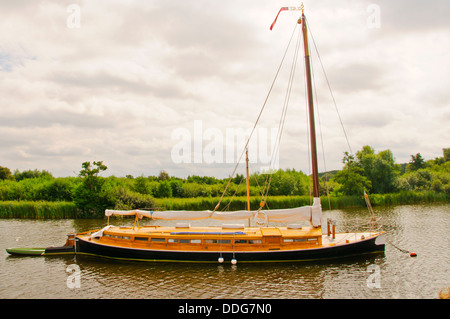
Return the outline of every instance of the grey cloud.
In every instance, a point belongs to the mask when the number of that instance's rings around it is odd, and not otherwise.
[[[95,95],[102,95],[106,92],[123,93],[132,93],[145,96],[146,95],[152,95],[161,98],[172,99],[197,98],[184,89],[178,84],[173,82],[169,83],[159,83],[156,79],[154,83],[148,83],[146,79],[141,79],[131,80],[125,79],[119,76],[116,76],[104,71],[99,71],[89,75],[87,72],[79,71],[77,72],[62,72],[50,75],[47,80],[54,82],[65,87],[65,89],[69,90],[73,87],[79,87],[90,90]]]
[[[55,169],[63,175],[79,169],[82,161],[96,159],[105,160],[111,171],[138,176],[168,168],[171,174],[183,176],[188,171],[200,174],[222,174],[218,167],[205,165],[175,165],[170,158],[170,134],[173,127],[190,127],[195,119],[204,120],[208,127],[251,127],[272,80],[291,31],[289,24],[294,14],[287,13],[282,16],[276,30],[271,33],[268,28],[280,6],[272,1],[153,0],[149,1],[79,1],[82,16],[80,29],[65,28],[66,7],[75,1],[3,1],[2,10],[5,16],[1,26],[11,31],[0,34],[0,47],[4,49],[23,47],[23,50],[4,50],[0,56],[0,67],[11,72],[2,72],[0,134],[1,156],[9,167],[30,168]],[[413,147],[425,149],[431,142],[444,143],[449,130],[443,128],[448,121],[448,97],[444,73],[446,53],[445,32],[449,8],[448,1],[437,0],[425,2],[400,0],[396,1],[343,1],[321,0],[305,4],[312,28],[345,124],[350,126],[350,139],[366,144],[392,149],[395,155]],[[424,31],[436,36],[442,54],[438,56],[429,40],[430,62],[426,65],[416,62],[416,69],[409,68],[419,55],[423,57],[424,49],[416,52]],[[292,146],[281,153],[280,163],[291,160],[293,151],[300,153],[299,146],[305,144],[301,129],[291,133],[285,131],[282,144]],[[378,4],[381,10],[381,29],[367,30],[365,8],[371,3]],[[341,130],[338,125],[329,125],[327,120],[325,134],[332,135]],[[318,98],[328,95],[326,84],[322,82]],[[428,122],[419,117],[424,107],[430,112]],[[303,162],[296,160],[287,166],[302,169]],[[267,113],[262,116],[278,121],[279,114]],[[287,121],[297,128],[299,122],[291,117]],[[337,148],[339,167],[343,149]],[[319,76],[320,66],[315,64],[315,75]],[[413,129],[421,122],[422,132]],[[291,100],[302,103],[302,96]],[[231,172],[225,164],[223,174]],[[425,67],[428,71],[425,76],[421,76]],[[351,143],[354,151],[360,147]],[[395,107],[396,113],[389,112]]]
[[[393,1],[387,0],[380,0],[372,2],[380,6],[381,28],[389,28],[391,32],[399,33],[400,32],[425,31],[437,29],[449,29],[449,25],[448,21],[450,13],[450,8],[448,4],[448,0],[433,0],[429,1],[413,0],[397,0]]]
[[[0,127],[18,128],[49,127],[56,125],[84,128],[112,128],[119,123],[118,119],[112,119],[112,117],[77,113],[61,109],[52,110],[47,108],[43,108],[37,111],[33,111],[26,114],[14,115],[5,115],[0,118]]]
[[[376,65],[357,63],[351,63],[351,64],[335,66],[329,71],[329,76],[333,85],[333,89],[344,93],[361,91],[362,90],[370,90],[374,91],[379,90],[387,83],[382,82],[387,70],[381,65]]]

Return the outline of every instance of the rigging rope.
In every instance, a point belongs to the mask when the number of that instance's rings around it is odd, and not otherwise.
[[[262,191],[260,186],[259,184],[257,176],[254,176],[255,181],[257,186],[258,192],[259,192],[261,197],[261,201],[259,202],[262,202],[264,198],[264,188]],[[265,203],[265,207],[266,205],[268,210],[269,208],[269,207],[266,201]],[[251,167],[251,165],[249,162],[249,167]]]
[[[238,192],[239,188],[242,183],[244,179],[245,178],[242,178],[239,183],[239,184],[236,189],[229,202],[222,210],[223,211],[224,211],[228,210],[234,197],[235,197],[237,192]]]
[[[406,253],[410,254],[411,252],[407,250],[402,249],[397,246],[393,243],[387,238],[386,237],[386,241],[390,244],[395,248],[404,253]]]
[[[286,91],[283,107],[276,138],[275,144],[273,149],[269,167],[272,167],[273,162],[275,154],[279,151],[280,141],[281,143],[281,138],[284,127],[287,112],[293,85],[296,67],[298,58],[298,54],[301,41],[301,32],[299,32],[294,53],[293,60],[291,67],[290,74]],[[268,194],[273,174],[269,174],[266,178],[266,182],[267,188],[265,192],[263,200],[266,201]]]
[[[307,24],[310,35],[316,52],[323,72],[325,77],[326,82],[330,92],[333,102],[336,111],[342,128],[351,154],[353,155],[353,154],[349,141],[343,122],[338,109],[337,104],[335,99],[327,76],[316,44],[309,24],[307,20],[308,19],[305,19]]]
[[[234,169],[220,198],[218,203],[214,209],[213,212],[217,210],[220,205],[223,198],[239,165],[251,138],[254,132],[259,121],[263,111],[266,105],[280,71],[283,64],[294,35],[297,28],[297,23],[296,21],[295,26],[288,44],[280,64],[278,68],[273,81],[271,85],[268,93],[254,125],[249,136],[238,161]]]

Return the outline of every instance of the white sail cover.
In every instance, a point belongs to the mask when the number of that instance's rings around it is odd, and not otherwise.
[[[222,212],[206,210],[204,211],[155,211],[133,210],[124,211],[118,210],[106,210],[105,213],[106,216],[118,215],[122,216],[133,215],[137,215],[140,219],[144,216],[152,219],[175,220],[198,220],[210,218],[220,220],[246,220],[254,217],[256,213],[261,212],[265,213],[269,222],[287,222],[308,221],[315,227],[321,226],[322,214],[320,198],[314,198],[313,206],[306,206],[289,209],[269,210],[251,211],[243,210],[227,212],[229,211]]]
[[[154,219],[175,220],[198,220],[210,218],[210,217],[213,212],[209,210],[205,210],[207,211],[154,211],[152,215],[153,220]]]
[[[211,217],[211,218],[219,220],[245,220],[253,217],[255,213],[254,211],[242,210],[238,210],[240,211],[216,211]]]
[[[91,233],[91,238],[100,237],[104,236],[103,235],[103,233],[106,229],[107,230],[111,228],[115,226],[109,225],[107,226],[106,226],[100,230],[92,234]]]

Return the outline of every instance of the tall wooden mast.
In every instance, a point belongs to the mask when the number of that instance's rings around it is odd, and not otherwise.
[[[251,210],[250,205],[250,197],[249,180],[249,167],[248,162],[249,164],[248,153],[248,147],[246,150],[246,180],[247,198],[247,208],[249,212]]]
[[[299,21],[302,25],[303,38],[304,42],[305,66],[306,71],[307,89],[308,102],[309,116],[310,136],[311,150],[312,170],[313,186],[313,197],[319,197],[319,180],[318,173],[317,152],[316,137],[315,130],[314,109],[312,89],[311,72],[310,59],[308,42],[306,18],[302,9],[302,17]]]

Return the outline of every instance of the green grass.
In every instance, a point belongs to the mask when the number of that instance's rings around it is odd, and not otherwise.
[[[414,204],[431,203],[447,203],[449,198],[446,194],[429,191],[423,192],[404,191],[392,194],[375,194],[369,195],[372,206],[381,206]],[[219,201],[218,197],[207,198],[201,197],[195,198],[173,198],[155,199],[156,205],[159,209],[170,210],[213,210]],[[359,196],[325,196],[321,197],[321,202],[323,210],[334,209],[341,209],[353,207],[365,207],[366,205],[363,195]],[[272,196],[267,199],[267,204],[270,209],[279,209],[296,207],[310,205],[312,200],[309,196]],[[227,210],[237,210],[246,209],[247,199],[244,195],[240,197],[234,197],[232,202]],[[259,198],[252,198],[250,205],[252,210],[258,209],[260,202]],[[219,208],[220,211],[230,203],[230,197],[224,197]]]
[[[70,202],[57,202],[35,201],[0,201],[0,218],[13,218],[36,219],[61,219],[68,218],[72,219],[77,217],[77,209],[74,203]]]
[[[90,218],[78,210],[73,202],[20,201],[0,201],[0,218],[48,219],[61,219]],[[384,206],[414,204],[433,203],[448,203],[449,198],[448,195],[431,191],[418,192],[408,191],[398,192],[400,193],[388,194],[373,194],[369,196],[372,206]],[[154,199],[156,205],[151,209],[170,210],[213,210],[219,201],[219,197],[198,197],[196,198],[172,198]],[[328,197],[324,196],[321,200],[323,210],[334,209],[341,209],[353,207],[365,207],[365,201],[363,196],[332,196]],[[267,204],[270,209],[278,209],[298,207],[311,204],[311,198],[308,196],[272,196],[267,199]],[[227,210],[239,210],[246,209],[247,199],[244,195],[239,197],[234,197]],[[250,204],[252,210],[258,209],[260,204],[260,198],[253,197]],[[223,210],[230,203],[231,197],[224,197],[218,210]],[[90,217],[97,217],[93,215]]]

